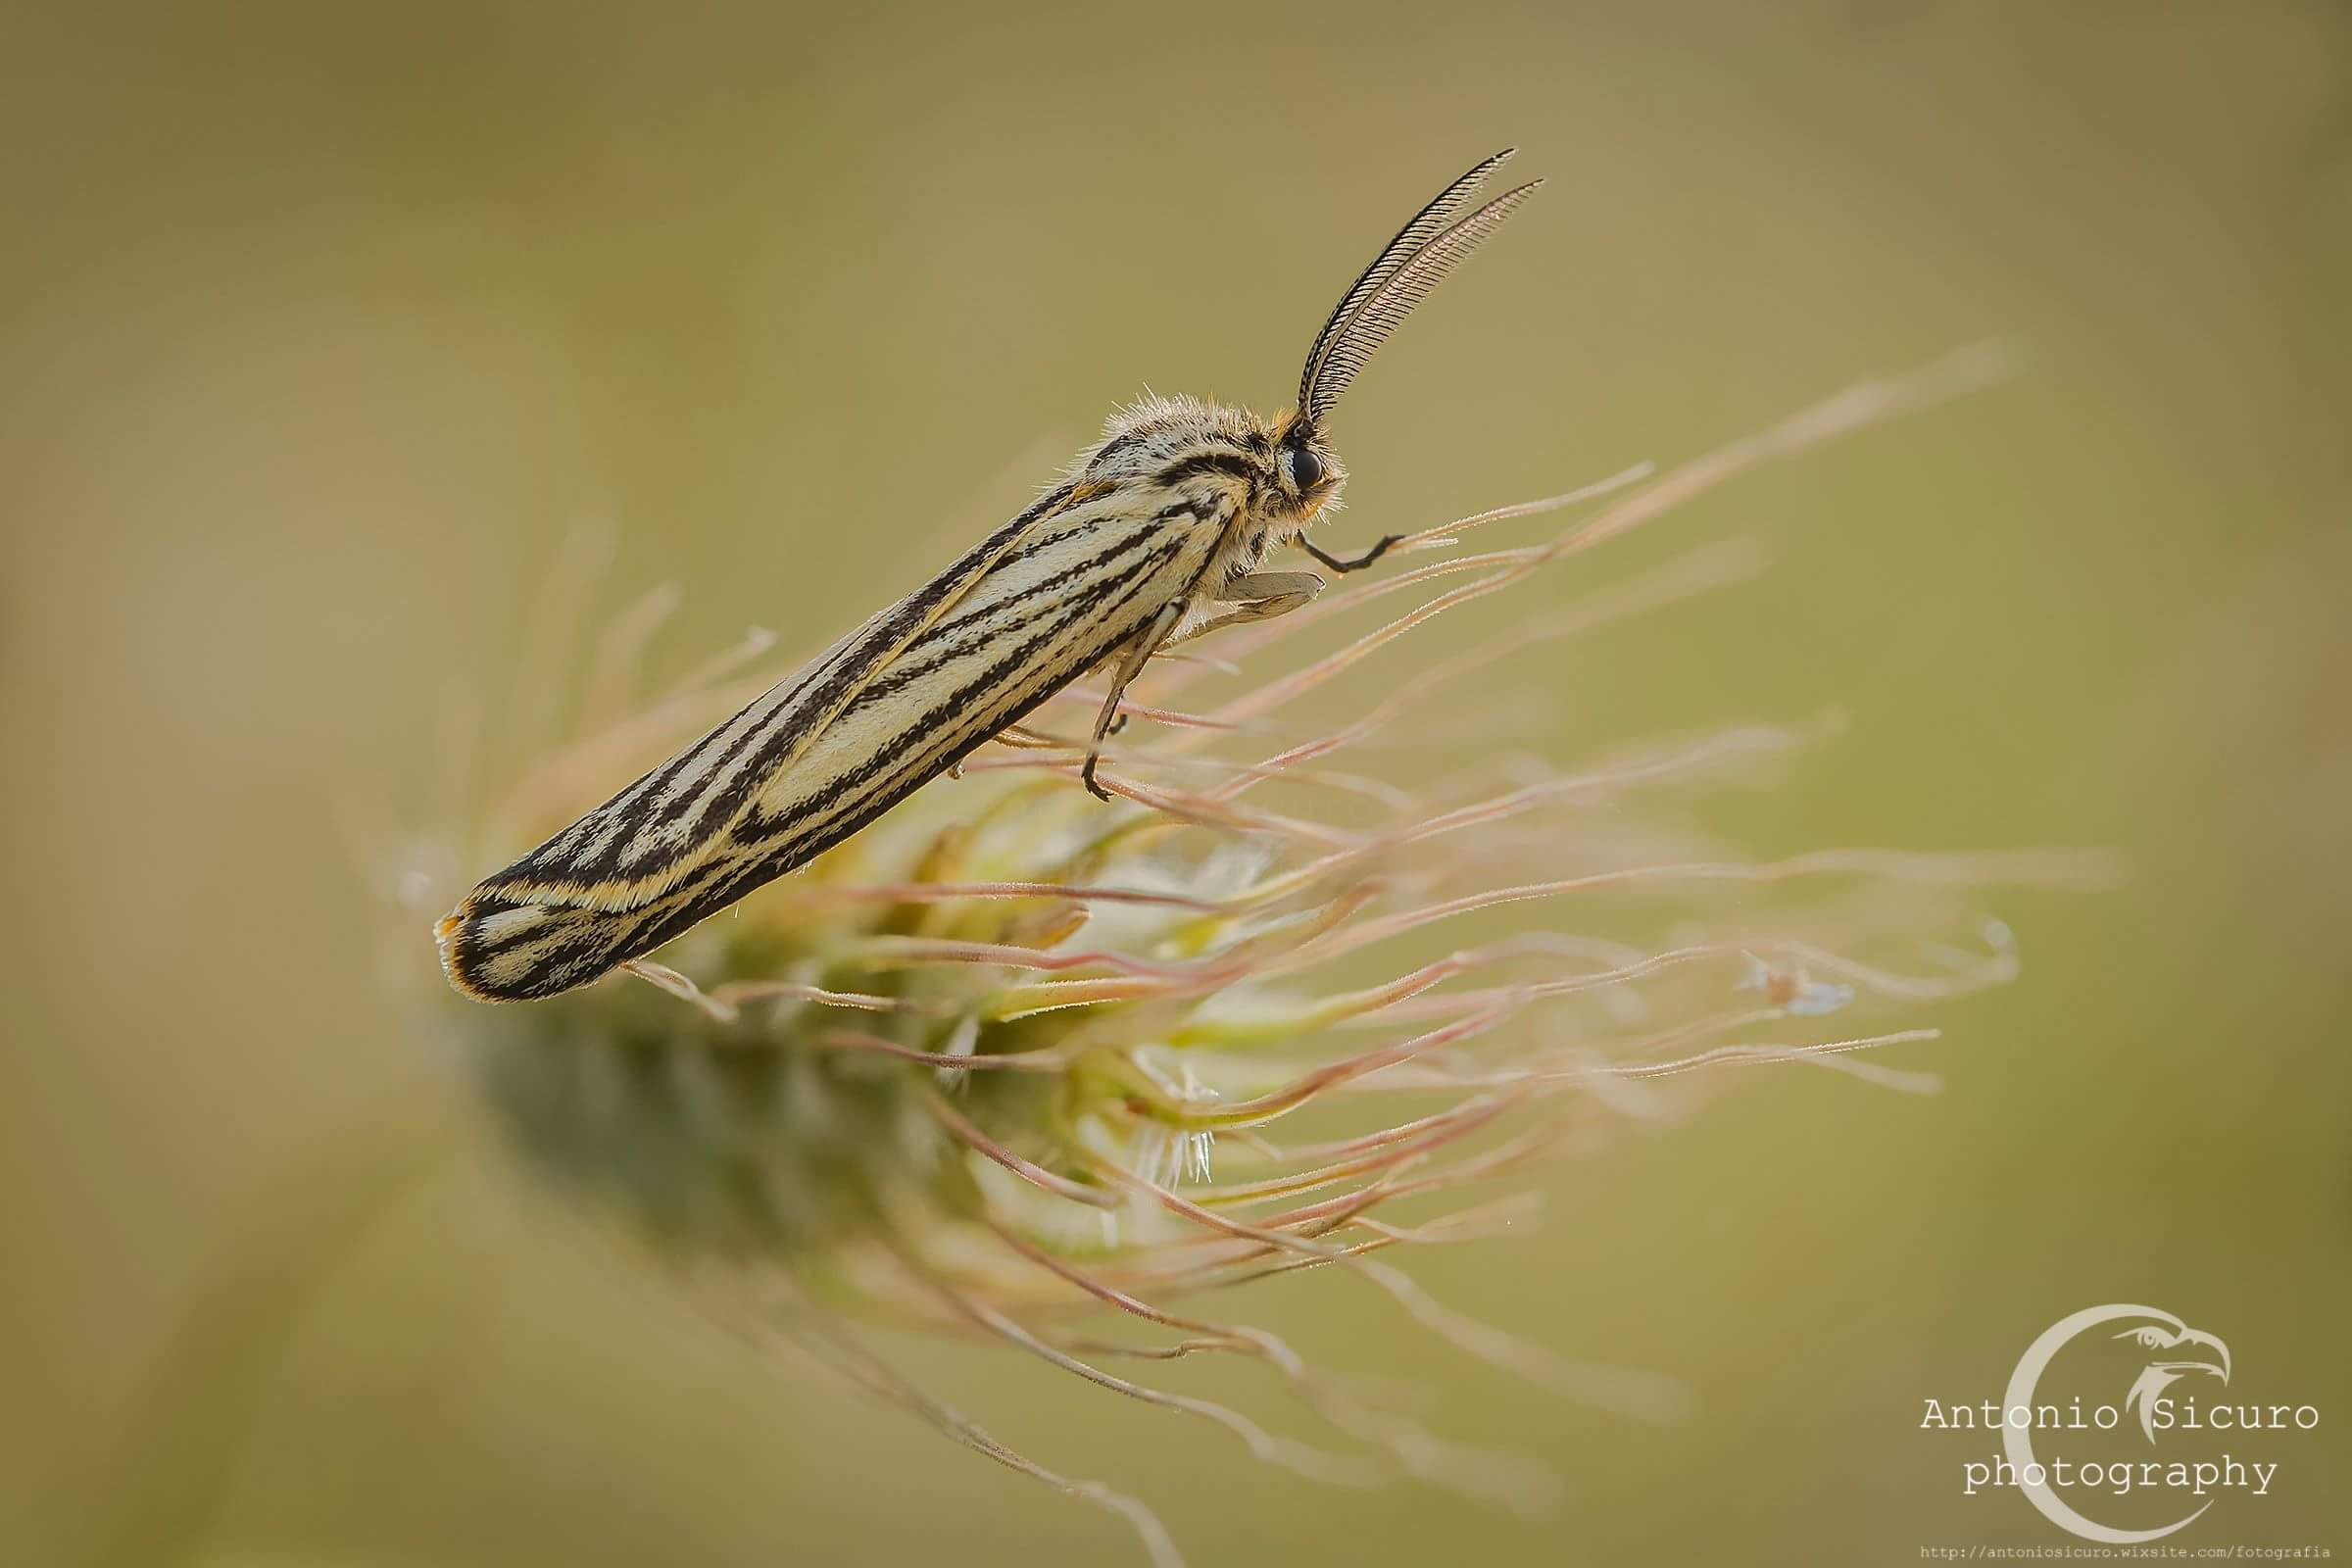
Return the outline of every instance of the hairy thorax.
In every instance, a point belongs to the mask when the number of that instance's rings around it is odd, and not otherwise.
[[[1296,483],[1284,447],[1298,439],[1295,415],[1269,419],[1250,412],[1185,397],[1152,397],[1115,414],[1106,425],[1103,441],[1082,457],[1071,475],[1078,480],[1112,483],[1137,494],[1156,514],[1175,521],[1186,517],[1219,528],[1220,542],[1206,578],[1219,589],[1256,570],[1281,549],[1298,541],[1318,516],[1337,508],[1347,472],[1328,449],[1314,445],[1317,481],[1302,488]]]

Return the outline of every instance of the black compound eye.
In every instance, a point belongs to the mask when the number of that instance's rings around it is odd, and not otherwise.
[[[1313,452],[1305,447],[1294,447],[1289,452],[1291,473],[1296,487],[1302,492],[1315,486],[1324,476],[1324,467]]]

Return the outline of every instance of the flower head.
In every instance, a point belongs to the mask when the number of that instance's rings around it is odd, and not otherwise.
[[[1455,608],[1510,606],[1507,590],[1748,466],[1949,393],[1986,373],[1980,359],[1855,390],[1661,479],[1641,468],[1587,490],[1475,515],[1405,539],[1397,571],[1152,667],[1102,773],[1119,802],[1106,808],[1078,788],[1072,736],[1102,693],[1078,689],[813,864],[607,981],[547,1002],[484,1008],[451,1000],[431,1027],[461,1037],[484,1104],[524,1169],[673,1272],[723,1317],[794,1345],[988,1455],[1126,1511],[1160,1556],[1172,1550],[1139,1503],[1043,1471],[898,1374],[855,1333],[861,1312],[975,1333],[1116,1392],[1227,1427],[1262,1458],[1342,1485],[1403,1474],[1521,1501],[1534,1485],[1521,1464],[1460,1448],[1350,1396],[1283,1341],[1198,1303],[1203,1291],[1300,1268],[1349,1275],[1462,1349],[1582,1397],[1645,1412],[1673,1402],[1661,1380],[1577,1365],[1442,1306],[1382,1253],[1492,1232],[1528,1212],[1525,1198],[1449,1209],[1450,1193],[1523,1164],[1605,1117],[1661,1110],[1659,1080],[1730,1063],[1810,1060],[1911,1088],[1928,1080],[1860,1063],[1862,1048],[1929,1038],[1927,1030],[1853,1018],[2008,979],[2015,965],[2005,927],[1983,926],[1971,952],[1932,945],[1953,909],[1936,888],[2098,874],[2062,856],[1950,858],[1843,849],[1763,863],[1645,822],[1631,806],[1645,795],[1766,768],[1833,726],[1825,719],[1648,741],[1563,770],[1498,747],[1508,710],[1479,694],[1531,650],[1745,574],[1748,554],[1719,546],[1564,612],[1512,620],[1473,651],[1367,682],[1394,642]],[[480,861],[538,837],[741,701],[758,641],[643,703],[619,693],[669,594],[623,612],[591,662],[580,734],[524,774],[472,837]],[[1269,1433],[1239,1413],[1113,1370],[1114,1360],[1212,1351],[1261,1359],[1338,1435],[1334,1451]],[[1409,792],[1385,778],[1378,760],[1409,732],[1475,760]],[[1480,551],[1459,544],[1471,530],[1590,505],[1588,519],[1548,542]],[[446,851],[408,887],[408,908],[436,909],[462,858]],[[1327,648],[1283,660],[1321,627]]]

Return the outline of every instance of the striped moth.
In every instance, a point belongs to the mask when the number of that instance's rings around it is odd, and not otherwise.
[[[1345,293],[1309,348],[1295,408],[1274,418],[1187,399],[1155,399],[1120,414],[1056,485],[920,587],[878,613],[707,735],[474,889],[435,929],[445,970],[456,989],[482,1002],[546,998],[585,984],[640,956],[858,830],[1088,672],[1103,667],[1111,678],[1081,774],[1086,786],[1107,801],[1096,768],[1125,687],[1156,651],[1224,625],[1282,614],[1309,601],[1324,584],[1311,570],[1261,569],[1276,551],[1295,546],[1338,573],[1371,565],[1394,537],[1349,560],[1327,554],[1305,538],[1308,527],[1338,497],[1348,473],[1325,440],[1326,417],[1366,361],[1420,301],[1541,184],[1531,181],[1472,208],[1477,192],[1512,153],[1505,149],[1456,178],[1400,229]]]

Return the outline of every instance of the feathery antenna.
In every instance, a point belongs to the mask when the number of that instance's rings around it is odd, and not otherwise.
[[[1298,406],[1309,424],[1320,421],[1377,348],[1454,267],[1469,256],[1543,181],[1539,179],[1514,188],[1456,220],[1487,180],[1517,149],[1505,149],[1479,163],[1448,185],[1398,231],[1346,292],[1314,341],[1302,370]]]

